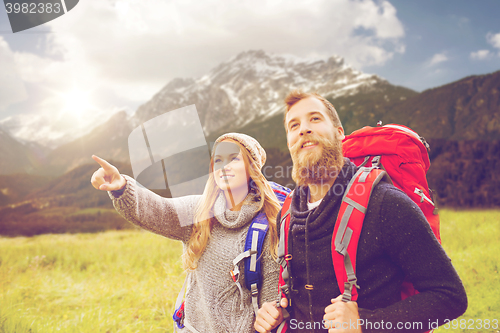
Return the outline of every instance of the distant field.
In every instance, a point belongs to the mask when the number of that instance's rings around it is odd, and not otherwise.
[[[49,332],[172,332],[171,314],[174,302],[184,278],[180,263],[181,244],[150,233],[138,231],[115,231],[96,234],[46,235],[32,237],[0,238],[0,333]],[[476,211],[456,211],[441,210],[441,231],[443,244],[463,280],[469,295],[469,310],[456,323],[457,328],[440,328],[437,332],[495,332],[493,319],[500,320],[500,242],[500,210]],[[484,327],[486,318],[490,320],[489,328]],[[483,329],[476,329],[480,319]]]
[[[469,306],[465,314],[456,321],[449,325],[449,329],[443,326],[435,332],[441,333],[448,332],[500,332],[500,210],[484,210],[462,211],[458,212],[446,210],[440,210],[442,244],[463,281],[468,294]],[[485,325],[489,319],[489,326]],[[498,324],[494,324],[494,319]],[[482,328],[478,327],[482,323]]]
[[[115,231],[96,234],[45,235],[28,238],[0,238],[0,332],[18,333],[27,332],[172,332],[171,310],[184,277],[179,260],[182,249],[181,244],[147,232],[135,231]]]

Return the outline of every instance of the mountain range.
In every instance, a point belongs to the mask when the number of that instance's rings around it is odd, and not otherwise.
[[[151,99],[137,110],[135,117],[137,121],[143,122],[170,110],[176,109],[186,105],[195,104],[205,133],[209,134],[228,127],[239,128],[247,124],[264,121],[283,112],[282,100],[293,89],[300,88],[306,91],[315,91],[322,95],[334,97],[348,96],[380,90],[381,86],[388,85],[386,81],[377,76],[363,73],[346,64],[342,58],[334,56],[327,59],[308,60],[290,56],[269,55],[263,51],[248,51],[240,54],[214,68],[207,74],[198,79],[174,79]]]
[[[43,197],[67,196],[51,184],[68,180],[67,175],[75,170],[87,170],[86,180],[81,182],[78,191],[90,186],[90,171],[97,168],[90,157],[94,154],[116,162],[131,172],[128,144],[129,134],[144,123],[167,112],[192,104],[196,105],[199,119],[208,143],[212,142],[222,133],[236,131],[249,134],[257,139],[268,152],[268,166],[290,167],[291,161],[288,153],[283,125],[283,98],[293,89],[318,92],[333,103],[342,121],[346,134],[364,126],[375,126],[378,121],[407,125],[426,138],[431,145],[431,168],[428,175],[430,186],[436,188],[442,203],[448,206],[491,207],[500,205],[500,181],[495,171],[500,162],[500,71],[490,74],[473,76],[419,93],[407,88],[394,85],[377,76],[363,73],[346,64],[342,58],[334,56],[327,59],[303,59],[291,56],[273,55],[260,51],[246,51],[222,63],[200,78],[178,78],[171,81],[131,116],[123,111],[115,114],[107,121],[80,138],[63,144],[54,149],[49,149],[35,142],[22,143],[0,128],[0,175],[18,174],[12,179],[25,179],[38,184],[31,189],[17,190],[12,182],[0,181],[0,207],[26,201],[35,193]],[[83,207],[92,207],[93,201],[85,195],[80,197]],[[276,181],[293,186],[289,176]]]
[[[242,128],[248,126],[258,126],[281,116],[283,111],[282,101],[289,91],[299,88],[308,91],[315,91],[323,95],[340,100],[366,102],[371,105],[375,100],[382,107],[391,102],[404,100],[418,93],[406,88],[394,86],[378,76],[363,73],[346,64],[342,58],[335,56],[325,59],[304,59],[287,55],[273,55],[260,51],[247,51],[240,54],[214,68],[210,72],[198,79],[174,79],[129,117],[123,112],[114,115],[106,122],[80,138],[62,144],[56,148],[44,151],[39,147],[13,145],[6,139],[0,138],[0,148],[14,155],[38,156],[38,158],[9,159],[5,161],[6,166],[0,165],[0,174],[7,174],[14,170],[53,175],[59,175],[83,163],[91,153],[128,162],[127,139],[132,129],[147,121],[170,111],[192,104],[196,105],[200,121],[208,141],[214,140],[217,134]],[[362,111],[349,108],[356,114]]]

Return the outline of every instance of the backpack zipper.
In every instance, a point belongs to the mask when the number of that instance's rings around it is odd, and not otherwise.
[[[420,196],[421,198],[420,202],[422,203],[425,200],[434,206],[435,206],[432,200],[428,198],[422,190],[416,187],[414,191],[414,193]]]
[[[412,135],[412,136],[421,141],[421,142],[427,150],[429,154],[430,151],[430,147],[428,143],[426,141],[424,137],[419,136],[416,132],[412,130],[401,126],[390,124],[382,126],[383,127],[385,127],[397,129],[405,132],[408,134]]]
[[[420,136],[414,131],[410,129],[401,126],[390,124],[382,126],[385,127],[397,129],[405,132],[420,140]]]

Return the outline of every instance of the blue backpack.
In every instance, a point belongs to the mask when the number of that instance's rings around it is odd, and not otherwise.
[[[252,305],[256,315],[258,310],[258,300],[259,290],[262,284],[261,259],[263,244],[269,227],[269,223],[264,212],[260,212],[253,219],[247,233],[244,249],[244,251],[236,257],[233,261],[234,268],[230,272],[233,280],[241,291],[241,284],[239,280],[240,273],[239,264],[243,259],[244,265],[245,287],[251,291],[252,299]],[[188,323],[184,323],[184,296],[187,279],[187,277],[181,290],[175,306],[175,311],[173,315],[173,319],[179,329],[181,329]],[[281,206],[291,190],[278,184],[273,182],[269,182]],[[192,331],[197,332],[193,327],[187,327]]]

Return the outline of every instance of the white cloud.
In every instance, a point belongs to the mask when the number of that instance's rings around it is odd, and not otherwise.
[[[97,76],[100,82],[114,86],[116,93],[133,98],[146,98],[174,77],[195,77],[200,76],[219,63],[240,52],[251,49],[263,49],[269,52],[294,54],[306,57],[313,54],[327,56],[335,54],[345,57],[347,61],[357,67],[383,64],[395,54],[404,52],[404,47],[400,41],[404,34],[403,26],[397,17],[395,8],[388,1],[311,0],[305,3],[293,2],[283,0],[231,1],[210,0],[206,1],[175,1],[151,0],[146,2],[139,0],[89,0],[81,2],[66,15],[49,23],[54,32],[51,36],[51,42],[54,52],[63,55],[64,61],[70,63],[72,68],[92,71],[84,76]],[[147,96],[144,88],[152,89]]]
[[[75,139],[90,132],[95,126],[103,123],[109,119],[119,109],[107,110],[102,110],[96,109],[91,106],[86,110],[85,114],[79,114],[65,108],[64,101],[61,97],[56,94],[51,94],[36,106],[36,112],[12,115],[0,121],[0,126],[19,140],[25,142],[33,141],[46,146],[54,148],[64,143]]]
[[[440,63],[448,61],[449,59],[446,55],[445,53],[438,53],[433,56],[428,63],[429,66],[433,66]]]
[[[471,52],[470,54],[470,58],[474,60],[482,60],[490,58],[492,55],[492,54],[489,50],[483,49],[485,50],[479,50],[475,52]]]
[[[0,111],[12,104],[25,100],[28,97],[23,83],[19,76],[16,64],[15,63],[13,54],[5,40],[0,35],[0,71],[1,75],[0,84]]]
[[[36,109],[47,114],[59,112],[57,96],[75,89],[85,89],[121,101],[121,105],[138,105],[147,101],[169,81],[176,77],[199,77],[220,63],[243,51],[259,49],[272,53],[293,54],[302,57],[324,57],[337,54],[345,58],[347,62],[360,69],[365,66],[382,65],[396,54],[406,52],[402,39],[405,34],[402,23],[398,19],[395,7],[385,0],[310,0],[306,2],[294,2],[283,0],[257,0],[251,1],[231,0],[181,1],[147,0],[87,0],[79,2],[77,6],[66,14],[46,24],[53,32],[46,35],[45,53],[16,52],[13,57],[20,77],[23,81],[44,89],[47,95],[43,101],[37,103]],[[101,111],[118,106],[100,104],[96,107]],[[5,80],[0,77],[0,88]]]
[[[490,52],[492,51],[486,49],[482,49],[475,52],[471,52],[470,54],[470,58],[474,60],[483,60],[492,58],[494,56],[494,52]],[[494,34],[490,32],[486,35],[486,38],[487,42],[495,48],[499,49],[499,51],[498,55],[500,56],[500,33]]]
[[[488,43],[492,45],[494,47],[500,49],[500,33],[495,34],[491,33],[488,33],[486,37]]]

